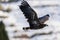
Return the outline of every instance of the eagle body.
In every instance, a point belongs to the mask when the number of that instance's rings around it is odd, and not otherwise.
[[[30,26],[31,27],[23,28],[24,29],[38,29],[42,28],[46,26],[46,24],[42,24],[45,22],[46,21],[42,19],[44,19],[45,18],[39,18],[38,19],[37,14],[26,1],[22,1],[21,5],[19,7],[25,16],[28,20],[27,20]],[[41,22],[43,20],[44,21],[44,22]]]

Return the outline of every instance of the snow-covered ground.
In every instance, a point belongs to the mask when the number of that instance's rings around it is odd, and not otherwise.
[[[46,26],[45,28],[37,30],[31,30],[25,31],[21,28],[26,27],[30,26],[29,25],[27,21],[26,20],[28,19],[26,19],[21,11],[18,6],[21,5],[21,1],[10,3],[8,3],[4,4],[6,3],[1,3],[5,10],[7,7],[10,7],[12,11],[8,13],[9,12],[6,12],[0,11],[0,16],[7,16],[9,17],[4,19],[0,18],[0,20],[4,20],[2,21],[4,22],[6,26],[6,30],[8,33],[9,39],[12,40],[60,40],[60,2],[59,4],[60,1],[58,0],[48,0],[50,1],[46,0],[29,0],[31,1],[28,0],[27,1],[36,12],[39,18],[40,17],[41,17],[47,14],[51,15],[50,16],[49,20],[45,23],[49,25],[50,26]],[[32,38],[13,38],[13,36],[15,36],[24,35],[22,34],[26,34],[30,37],[32,37]],[[42,34],[42,35],[37,35],[33,37],[32,36],[33,35],[35,34]],[[12,27],[9,25],[13,24],[15,26]],[[46,33],[46,35],[43,34],[43,33]],[[47,33],[51,32],[50,34]],[[18,32],[15,32],[16,31]]]

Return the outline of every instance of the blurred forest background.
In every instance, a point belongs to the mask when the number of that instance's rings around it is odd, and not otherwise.
[[[25,31],[21,28],[25,27],[29,27],[29,25],[26,18],[24,16],[22,12],[19,8],[19,5],[21,5],[21,1],[23,0],[0,0],[0,21],[3,21],[4,25],[5,23],[5,28],[8,34],[8,36],[10,40],[60,40],[60,0],[26,0],[29,4],[36,12],[39,18],[40,17],[41,17],[47,14],[51,15],[50,16],[49,20],[44,24],[46,24],[50,25],[45,27],[46,28],[35,30],[25,30]]]

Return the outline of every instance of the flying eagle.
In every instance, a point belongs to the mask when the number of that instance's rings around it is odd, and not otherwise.
[[[45,27],[46,25],[47,27],[47,24],[43,24],[49,19],[49,14],[46,15],[42,17],[38,18],[37,15],[37,14],[30,6],[26,1],[22,1],[21,5],[19,7],[25,16],[28,20],[27,20],[30,26],[31,27],[25,27],[23,28],[24,30],[27,29],[25,30],[30,29],[40,29]]]

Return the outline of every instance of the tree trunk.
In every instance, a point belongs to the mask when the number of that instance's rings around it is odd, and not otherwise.
[[[8,37],[7,32],[5,30],[5,26],[3,22],[1,20],[0,25],[0,40],[9,40]]]

